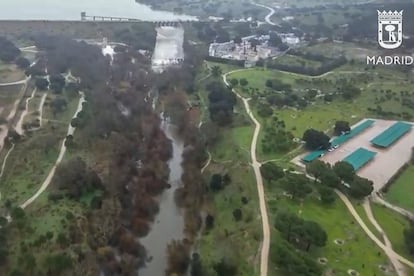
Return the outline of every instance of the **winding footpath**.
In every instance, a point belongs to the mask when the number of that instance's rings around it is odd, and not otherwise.
[[[389,239],[385,232],[374,217],[371,207],[369,199],[365,199],[362,205],[368,218],[370,222],[377,230],[382,236],[384,243],[385,247],[393,251],[392,244]],[[396,257],[391,257],[387,254],[389,257],[391,262],[396,270],[398,276],[404,276],[406,275],[405,268]]]
[[[62,161],[66,152],[67,148],[66,149],[65,143],[67,138],[66,136],[64,140],[63,140],[61,148],[57,159],[54,165],[50,171],[47,177],[37,192],[30,198],[23,203],[23,204],[19,206],[23,209],[24,209],[34,202],[47,188],[50,184],[53,178],[56,171],[57,167]],[[77,109],[73,117],[74,118],[82,111],[83,103],[86,102],[84,93],[83,92],[79,92],[81,97],[80,97]],[[67,132],[67,136],[72,135],[73,135],[76,129],[76,128],[72,127],[71,122],[69,122],[68,130]]]
[[[255,125],[255,129],[251,145],[250,151],[252,164],[251,164],[254,170],[256,181],[260,205],[260,210],[262,222],[263,234],[263,239],[261,251],[260,276],[267,276],[268,268],[268,263],[270,244],[270,229],[265,197],[264,191],[263,180],[260,169],[261,164],[257,160],[256,154],[256,150],[259,133],[260,133],[261,125],[254,116],[250,108],[249,103],[249,99],[242,97],[234,88],[232,91],[239,98],[243,101],[246,111]],[[227,76],[240,71],[244,71],[247,69],[241,69],[229,72],[223,75],[223,80],[226,85],[229,86],[229,82],[227,80]]]
[[[275,9],[274,9],[271,7],[261,4],[254,2],[251,3],[254,5],[263,8],[267,9],[271,12],[267,15],[266,14],[265,20],[267,23],[273,26],[279,26],[280,28],[280,25],[275,23],[271,20],[271,18],[275,13]]]
[[[391,247],[387,246],[376,237],[367,226],[359,215],[354,208],[352,204],[349,200],[341,191],[335,190],[335,191],[339,197],[343,202],[347,208],[350,213],[354,218],[363,230],[374,243],[380,248],[381,248],[390,260],[399,276],[405,276],[406,274],[403,268],[399,262],[400,262],[414,269],[414,263],[408,260],[395,252]]]
[[[17,85],[22,84],[26,84],[30,79],[30,77],[26,77],[25,79],[13,82],[4,83],[0,83],[0,87],[9,86]]]
[[[42,127],[43,119],[43,108],[47,97],[47,93],[44,93],[41,99],[38,110],[39,116],[38,115],[39,124],[39,128]]]
[[[25,108],[25,109],[22,113],[20,117],[18,122],[17,123],[15,128],[16,132],[20,135],[23,135],[24,133],[23,127],[24,119],[28,113],[29,108],[29,104],[30,102],[34,97],[36,93],[37,89],[33,89],[31,96],[26,99]]]
[[[412,221],[414,221],[414,213],[403,208],[392,204],[389,202],[385,200],[380,196],[374,195],[371,196],[372,201],[384,206],[387,208],[392,210],[398,213]]]

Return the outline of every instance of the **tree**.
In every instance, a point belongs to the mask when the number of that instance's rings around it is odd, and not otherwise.
[[[342,87],[341,87],[340,91],[342,94],[343,98],[348,100],[352,99],[357,96],[361,94],[361,89],[350,84],[347,84]]]
[[[9,40],[4,37],[0,37],[0,60],[7,62],[11,62],[17,58],[20,54],[21,53],[19,49]]]
[[[286,177],[281,179],[280,182],[281,182],[281,186],[291,195],[293,199],[299,198],[303,198],[307,195],[312,192],[312,188],[311,188],[309,179],[304,175],[300,174],[295,174],[289,173]]]
[[[323,186],[319,186],[318,190],[321,198],[322,203],[327,204],[331,204],[335,202],[336,198],[335,194],[332,188],[327,187]]]
[[[248,85],[248,81],[244,78],[242,78],[242,80],[241,78],[239,82],[240,84],[240,85],[244,87]]]
[[[270,34],[269,43],[268,41],[269,45],[269,46],[276,47],[281,46],[279,45],[283,44],[281,37],[276,33],[275,32],[271,32]]]
[[[315,178],[315,182],[317,182],[323,174],[327,173],[328,170],[330,170],[330,165],[320,160],[314,160],[306,165],[306,172],[311,175]]]
[[[12,207],[11,213],[11,217],[13,220],[20,221],[25,219],[26,217],[25,211],[22,208],[18,207],[14,207],[13,209]]]
[[[221,76],[222,75],[222,71],[220,67],[218,66],[214,66],[211,68],[211,72],[213,76],[214,77],[216,78]]]
[[[325,246],[327,239],[327,235],[323,228],[317,223],[313,221],[308,221],[304,220],[293,213],[289,212],[281,212],[276,215],[275,225],[276,229],[280,231],[283,237],[289,242],[296,245],[300,248],[309,251],[312,244],[320,247]]]
[[[272,256],[271,256],[277,266],[283,271],[283,275],[299,275],[314,276],[318,276],[323,274],[321,267],[317,264],[315,260],[302,252],[297,251],[293,246],[283,241],[277,243],[273,245]]]
[[[352,182],[349,183],[350,185],[349,191],[350,195],[358,199],[361,199],[371,194],[373,190],[373,182],[365,178],[360,177],[356,175],[355,175],[352,181]]]
[[[219,174],[213,174],[210,180],[210,189],[214,192],[215,192],[219,191],[223,189],[223,183],[222,176]]]
[[[341,162],[337,162],[334,166],[333,169],[336,175],[342,180],[346,182],[350,182],[354,179],[355,173],[355,171],[352,165],[347,162],[343,161],[339,161]]]
[[[306,95],[308,99],[315,99],[316,95],[317,97],[318,91],[314,89],[310,89],[307,91],[307,95]]]
[[[66,270],[72,267],[73,263],[71,258],[65,254],[63,253],[58,253],[60,254],[51,255],[47,256],[45,262],[45,266],[48,272],[48,275],[57,275],[61,274]]]
[[[6,226],[8,222],[8,221],[5,217],[1,216],[0,217],[0,228],[2,228]]]
[[[235,209],[233,212],[233,216],[235,220],[236,221],[240,221],[242,218],[242,213],[241,209]]]
[[[23,57],[18,57],[20,58],[17,58],[15,62],[17,66],[21,69],[27,69],[30,65],[30,61],[27,59]]]
[[[306,148],[310,150],[327,149],[329,148],[330,144],[330,137],[325,134],[324,132],[318,131],[314,129],[310,129],[306,130],[303,136],[303,141],[307,142],[306,143]]]
[[[55,93],[60,94],[66,83],[65,78],[60,74],[54,74],[50,76],[50,87]]]
[[[219,263],[214,264],[214,266],[213,267],[216,272],[218,276],[236,276],[238,271],[237,270],[237,266],[231,261],[227,258],[222,258]]]
[[[405,228],[403,233],[404,235],[405,244],[408,250],[411,255],[414,255],[414,225],[412,225],[408,228],[406,230]]]
[[[36,78],[35,83],[36,88],[39,90],[44,90],[48,89],[49,83],[49,81],[47,79],[43,78]]]
[[[296,214],[286,211],[281,211],[277,213],[275,220],[274,226],[282,235],[287,241],[290,241],[291,239],[292,230],[295,225],[299,225],[303,223],[303,220],[296,215]]]
[[[269,162],[264,164],[260,167],[260,168],[262,176],[269,182],[277,180],[283,177],[284,177],[284,173],[283,168],[280,167],[273,163]]]
[[[237,36],[233,39],[234,43],[238,44],[241,44],[242,42],[241,36]]]
[[[199,254],[197,253],[193,253],[191,263],[191,270],[190,275],[193,276],[203,276],[203,268],[201,259]]]
[[[322,247],[326,245],[327,237],[327,235],[324,229],[317,223],[313,221],[305,221],[303,225],[303,231],[300,231],[305,234],[304,236],[304,240],[306,243],[306,251],[310,251],[309,250],[312,244],[319,247]]]
[[[184,242],[175,240],[174,240],[167,246],[168,256],[168,264],[167,275],[174,275],[175,272],[178,275],[182,275],[186,272],[188,267],[190,263],[190,258],[188,254],[188,249]]]
[[[341,180],[332,169],[328,169],[330,170],[326,170],[323,174],[320,175],[320,181],[322,186],[333,188],[338,188],[341,183]]]
[[[351,129],[349,123],[350,122],[342,121],[336,121],[334,131],[335,135],[340,135],[344,133],[349,132]]]
[[[239,82],[238,79],[232,79],[231,78],[230,83],[232,86],[233,87],[237,86]]]
[[[213,227],[214,229],[214,216],[213,216],[210,214],[208,214],[205,219],[205,226],[207,231],[212,229]]]

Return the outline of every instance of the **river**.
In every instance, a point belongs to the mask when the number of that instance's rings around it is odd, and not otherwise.
[[[137,3],[133,0],[1,0],[0,11],[0,20],[80,20],[80,13],[85,12],[89,15],[111,16],[133,18],[150,21],[164,20],[195,20],[196,18],[191,16],[175,14],[171,12],[159,11],[152,10],[149,6]]]
[[[181,178],[183,171],[182,166],[184,145],[182,141],[178,136],[176,132],[176,128],[166,120],[163,120],[161,128],[172,143],[173,149],[172,157],[168,163],[170,171],[169,179],[170,189],[165,190],[159,198],[160,210],[156,217],[150,233],[144,238],[140,240],[143,246],[147,249],[147,253],[150,261],[139,272],[139,276],[163,276],[168,265],[167,252],[167,245],[173,240],[182,240],[184,237],[184,215],[182,210],[176,206],[174,195],[177,188],[181,186]]]

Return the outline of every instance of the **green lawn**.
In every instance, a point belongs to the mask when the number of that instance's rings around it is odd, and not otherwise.
[[[260,257],[256,255],[258,252],[260,242],[262,238],[262,232],[256,186],[254,175],[251,167],[245,164],[228,163],[224,165],[214,165],[210,166],[206,175],[216,172],[221,173],[228,172],[232,180],[231,184],[227,186],[224,190],[209,196],[210,198],[207,208],[208,213],[214,215],[215,220],[213,229],[207,234],[203,234],[198,245],[199,250],[203,259],[203,265],[212,270],[212,265],[221,260],[221,258],[226,257],[233,261],[238,268],[238,275],[243,275],[250,276],[258,274],[258,261]],[[239,207],[242,211],[243,219],[239,222],[235,221],[232,212]],[[249,201],[246,205],[242,204],[241,199],[244,195]]]
[[[397,213],[382,206],[377,204],[372,204],[372,210],[374,215],[376,219],[387,235],[393,246],[393,248],[396,252],[409,259],[414,260],[414,258],[408,254],[408,251],[406,250],[403,234],[404,229],[409,227],[409,221],[405,218]]]
[[[362,275],[383,275],[378,266],[388,264],[388,259],[382,252],[366,235],[350,214],[343,203],[338,197],[335,203],[330,206],[323,205],[317,200],[313,198],[306,199],[303,204],[286,198],[280,193],[275,193],[274,188],[273,191],[268,199],[268,207],[273,221],[276,213],[281,210],[289,210],[299,215],[304,219],[316,221],[324,228],[328,235],[328,240],[326,246],[322,248],[311,248],[311,254],[316,259],[322,257],[328,258],[327,270],[332,269],[336,275],[347,275],[347,269],[355,269]],[[334,243],[334,239],[341,239],[346,242],[341,246]]]
[[[306,59],[302,57],[291,55],[284,55],[276,60],[275,63],[277,64],[290,65],[301,66],[305,67],[316,68],[321,66],[321,62],[314,61],[312,60]]]
[[[2,199],[6,200],[9,199],[17,205],[22,203],[35,193],[45,179],[56,160],[62,143],[67,133],[67,127],[76,109],[78,103],[77,99],[68,100],[68,105],[65,111],[56,114],[56,116],[51,115],[50,99],[48,106],[45,103],[44,114],[49,115],[48,119],[53,119],[53,121],[44,121],[44,125],[40,130],[32,132],[27,132],[27,136],[17,143],[13,151],[8,158],[3,176],[0,180],[0,188],[2,192]]]
[[[378,232],[378,231],[368,218],[364,209],[360,202],[352,201],[354,207],[358,214],[367,226],[371,231],[380,241],[384,242],[383,239],[382,234]]]
[[[25,75],[23,71],[17,68],[17,66],[13,64],[0,64],[0,83],[12,82],[19,81],[25,78]]]
[[[414,212],[414,202],[412,196],[414,193],[414,166],[409,166],[395,182],[391,185],[389,191],[385,194],[388,201],[401,207]]]
[[[14,150],[10,155],[7,161],[4,174],[0,181],[0,188],[2,192],[2,204],[6,200],[10,200],[17,205],[22,203],[33,195],[43,182],[56,160],[62,141],[65,136],[65,129],[57,126],[53,135],[49,135],[48,131],[41,130],[16,145]],[[44,128],[49,128],[52,126],[48,123]]]

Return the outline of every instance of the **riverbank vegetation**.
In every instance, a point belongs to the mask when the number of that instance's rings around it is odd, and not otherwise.
[[[14,192],[2,184],[2,214],[11,213],[13,222],[2,228],[2,238],[12,250],[2,250],[2,273],[26,273],[29,269],[34,273],[59,275],[72,274],[80,275],[96,274],[100,271],[111,273],[130,273],[145,261],[145,250],[135,239],[149,232],[149,224],[157,212],[157,203],[153,198],[165,189],[168,172],[166,165],[171,150],[168,141],[160,129],[160,120],[145,99],[155,76],[149,73],[149,59],[133,50],[117,54],[112,67],[107,57],[102,56],[100,48],[60,37],[44,35],[36,38],[34,42],[41,53],[39,64],[47,67],[49,74],[57,76],[51,79],[53,86],[43,108],[43,124],[40,130],[26,133],[16,144],[15,154],[11,154],[5,172],[7,183],[20,183],[13,189],[23,189],[24,193]],[[49,188],[24,211],[18,208],[18,204],[27,199],[40,187],[57,157],[57,153],[69,124],[78,127],[77,133],[66,140],[67,152],[58,168]],[[69,73],[81,79],[80,85],[67,90],[66,85],[59,86],[60,75]],[[73,103],[77,102],[79,89],[86,94],[86,102],[77,118],[71,122],[74,112]],[[33,183],[31,191],[23,185],[28,181]],[[59,106],[64,109],[52,111]],[[48,59],[47,65],[41,61]],[[21,165],[15,167],[17,160]],[[27,247],[33,248],[27,253]],[[128,110],[126,115],[122,110]],[[134,57],[135,63],[130,62]]]

